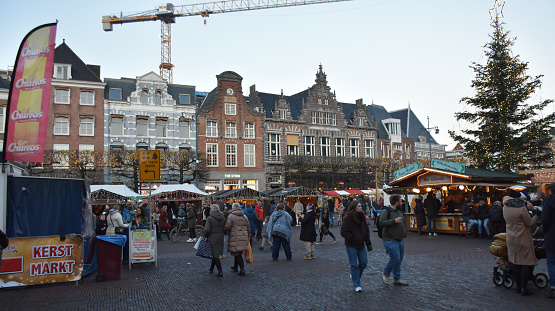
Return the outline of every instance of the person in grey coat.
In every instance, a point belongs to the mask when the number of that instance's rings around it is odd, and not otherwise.
[[[223,253],[224,245],[224,226],[226,221],[224,216],[220,209],[218,204],[212,204],[210,207],[210,214],[206,221],[204,232],[205,236],[209,241],[212,248],[212,260],[209,272],[213,274],[214,266],[218,269],[217,277],[223,277],[222,267],[221,264],[220,257]]]

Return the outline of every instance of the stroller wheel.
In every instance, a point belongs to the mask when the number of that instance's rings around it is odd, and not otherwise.
[[[497,286],[502,286],[503,284],[503,279],[501,275],[499,273],[495,272],[494,271],[492,279],[494,284]]]
[[[511,276],[506,276],[505,280],[503,281],[503,285],[504,287],[509,289],[510,288],[514,285],[514,281],[515,282],[513,277]]]
[[[533,281],[536,287],[541,288],[545,288],[548,284],[548,280],[549,282],[547,275],[543,273],[538,273],[534,275]]]

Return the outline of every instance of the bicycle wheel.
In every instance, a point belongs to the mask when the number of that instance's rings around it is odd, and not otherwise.
[[[170,233],[170,240],[175,243],[176,242],[178,242],[180,240],[182,233],[179,227],[177,227],[173,229],[172,230]]]
[[[539,273],[534,275],[533,281],[536,287],[541,288],[545,288],[548,284],[548,280],[549,282],[547,275],[543,273]]]

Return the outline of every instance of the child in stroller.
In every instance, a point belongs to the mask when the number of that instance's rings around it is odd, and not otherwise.
[[[515,282],[512,272],[512,264],[509,262],[507,252],[506,233],[500,233],[495,236],[489,251],[497,258],[495,260],[497,264],[493,270],[493,283],[497,286],[503,286],[506,288],[511,288]],[[538,273],[534,274],[533,269],[530,279],[533,280],[535,286],[539,288],[544,288],[549,284],[549,280],[546,274],[542,273]],[[543,239],[539,239],[533,238],[535,255],[538,259],[542,259],[546,258],[546,253]]]

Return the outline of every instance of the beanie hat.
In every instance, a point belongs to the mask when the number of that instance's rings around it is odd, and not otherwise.
[[[521,193],[518,191],[516,191],[512,189],[509,192],[509,196],[515,198],[519,198],[521,197]]]

